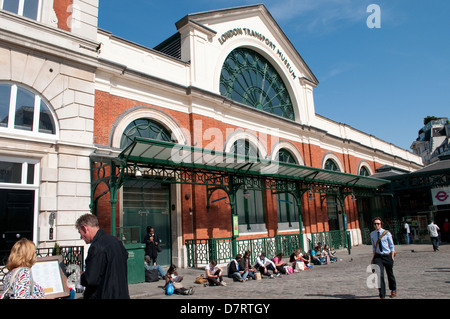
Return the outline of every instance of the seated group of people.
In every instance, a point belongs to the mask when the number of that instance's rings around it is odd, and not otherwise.
[[[336,251],[331,251],[328,244],[322,247],[321,243],[318,243],[314,248],[308,252],[304,252],[303,253],[301,249],[297,249],[290,257],[290,262],[293,262],[294,269],[297,262],[303,262],[305,269],[309,268],[313,265],[321,265],[326,264],[333,263],[338,261],[338,259],[335,255]]]

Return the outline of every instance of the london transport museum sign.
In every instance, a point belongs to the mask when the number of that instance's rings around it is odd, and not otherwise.
[[[222,46],[227,40],[237,36],[249,36],[257,39],[264,43],[271,49],[275,52],[275,49],[277,55],[285,65],[288,71],[294,80],[298,77],[295,74],[294,70],[290,63],[281,50],[276,48],[276,45],[268,38],[261,33],[247,28],[236,28],[229,30],[222,34],[218,39],[219,42]]]

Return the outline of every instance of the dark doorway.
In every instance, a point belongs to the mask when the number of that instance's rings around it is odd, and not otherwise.
[[[33,240],[33,230],[34,208],[35,190],[22,190],[0,189],[0,263],[6,262],[5,258],[7,258],[12,247],[19,239],[24,238],[31,240]]]

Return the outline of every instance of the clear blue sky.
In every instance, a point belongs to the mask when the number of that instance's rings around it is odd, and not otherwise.
[[[407,150],[416,138],[426,116],[450,117],[450,0],[261,0],[257,1],[237,0],[171,0],[167,1],[145,0],[100,0],[99,17],[99,27],[115,35],[151,48],[177,32],[175,23],[187,14],[260,3],[264,4],[320,82],[314,92],[316,113],[338,122],[344,123]],[[366,21],[373,12],[366,12],[369,4],[378,4],[381,13],[380,28],[368,28]]]

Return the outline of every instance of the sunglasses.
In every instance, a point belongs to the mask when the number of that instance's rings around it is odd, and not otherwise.
[[[382,223],[372,223],[375,225],[380,225]]]

